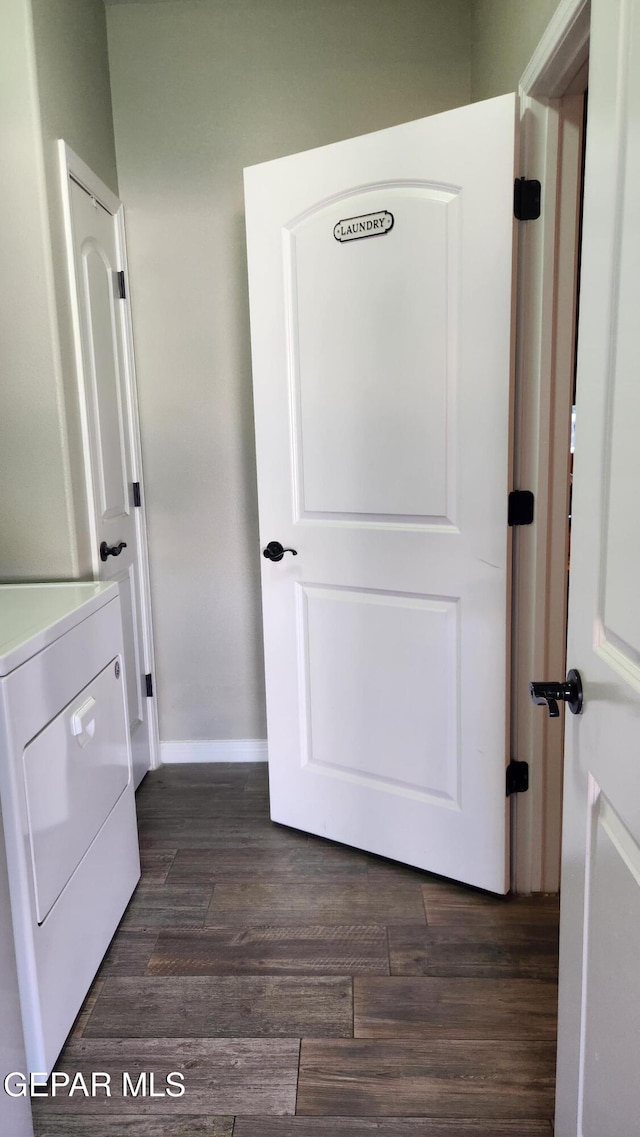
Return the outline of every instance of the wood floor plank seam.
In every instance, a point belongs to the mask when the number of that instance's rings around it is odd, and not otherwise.
[[[302,1047],[302,1037],[299,1041],[298,1056],[297,1074],[296,1081],[296,1089],[294,1109],[294,1115],[297,1114],[298,1100],[298,1096],[300,1081],[300,1067]]]
[[[355,1037],[355,977],[352,977],[351,982],[352,1007],[351,1009],[352,1031],[352,1037]]]

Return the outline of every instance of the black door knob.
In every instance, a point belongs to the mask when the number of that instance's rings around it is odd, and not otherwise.
[[[534,704],[548,707],[550,717],[559,717],[558,701],[563,701],[567,703],[572,714],[582,714],[583,704],[583,691],[580,674],[577,670],[570,670],[564,683],[559,683],[550,681],[530,682],[530,695]]]
[[[109,547],[106,541],[102,541],[100,547],[100,556],[102,561],[105,562],[110,555],[115,557],[120,555],[123,549],[127,547],[126,542],[122,541],[119,544]]]
[[[270,541],[263,551],[263,556],[272,561],[277,562],[283,559],[284,553],[288,552],[295,556],[297,552],[295,549],[283,547],[279,541]]]

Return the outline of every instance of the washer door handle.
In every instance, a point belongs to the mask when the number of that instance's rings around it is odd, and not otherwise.
[[[80,746],[85,747],[94,736],[95,732],[95,711],[96,702],[93,697],[89,697],[77,710],[72,713],[70,723],[71,734],[76,738]]]

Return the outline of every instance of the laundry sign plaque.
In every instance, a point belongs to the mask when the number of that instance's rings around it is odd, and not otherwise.
[[[386,235],[394,226],[394,215],[389,211],[383,210],[376,212],[339,220],[334,227],[333,233],[336,240],[342,243],[365,238]]]

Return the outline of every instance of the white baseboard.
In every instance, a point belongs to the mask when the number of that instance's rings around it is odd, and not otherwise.
[[[221,763],[264,762],[268,761],[267,741],[260,739],[234,739],[230,740],[204,740],[160,741],[160,756],[161,764],[187,763]]]

